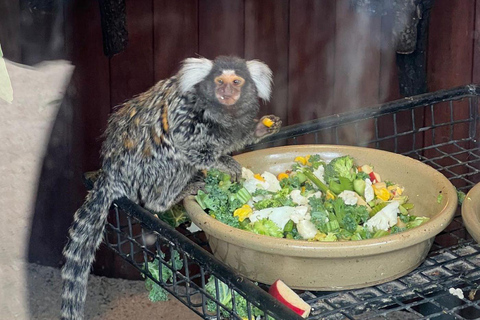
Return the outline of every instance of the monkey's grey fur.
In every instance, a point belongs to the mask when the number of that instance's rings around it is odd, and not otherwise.
[[[231,173],[235,178],[241,171],[241,166],[228,154],[279,130],[281,122],[276,116],[266,116],[274,122],[273,126],[268,128],[255,119],[259,110],[258,98],[268,100],[271,92],[271,70],[264,64],[256,60],[248,61],[232,57],[220,57],[214,60],[190,58],[185,60],[177,75],[159,82],[148,91],[127,102],[110,117],[102,150],[102,170],[84,204],[75,214],[74,221],[69,232],[70,240],[64,250],[66,262],[62,270],[62,276],[64,281],[62,299],[62,319],[83,319],[88,276],[95,252],[101,241],[108,210],[114,200],[124,196],[154,211],[164,211],[187,195],[197,191],[199,185],[195,183],[199,170],[215,168]],[[230,106],[221,105],[215,96],[215,77],[221,75],[223,70],[232,70],[245,80],[240,97],[236,103]]]

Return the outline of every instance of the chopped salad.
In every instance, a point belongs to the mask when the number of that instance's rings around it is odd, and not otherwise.
[[[409,202],[402,186],[389,181],[383,181],[371,165],[357,165],[351,156],[343,156],[327,161],[316,155],[296,156],[290,169],[277,175],[266,171],[261,174],[255,173],[246,168],[242,168],[242,177],[239,182],[232,182],[229,175],[217,170],[209,170],[205,178],[205,189],[199,191],[196,197],[198,204],[211,216],[227,225],[256,233],[280,238],[297,239],[312,241],[341,241],[377,238],[416,227],[428,221],[429,217],[418,217],[409,213],[414,206]]]

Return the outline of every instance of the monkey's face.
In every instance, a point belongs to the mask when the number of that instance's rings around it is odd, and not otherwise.
[[[237,102],[241,95],[242,87],[245,83],[245,79],[237,75],[234,70],[223,70],[222,74],[214,78],[215,86],[215,95],[218,101],[222,104],[227,106],[231,106]]]

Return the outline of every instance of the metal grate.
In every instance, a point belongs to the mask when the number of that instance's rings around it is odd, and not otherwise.
[[[314,143],[355,145],[381,149],[403,154],[417,159],[431,166],[446,176],[460,190],[466,192],[480,180],[480,147],[477,141],[479,87],[471,85],[463,87],[427,94],[286,127],[276,135],[258,145],[250,146],[248,150],[280,145]],[[156,282],[206,320],[223,318],[242,319],[238,314],[236,307],[241,296],[247,300],[248,312],[243,318],[254,319],[253,308],[257,307],[274,319],[302,319],[275,300],[265,291],[266,286],[254,284],[212,256],[202,233],[192,234],[184,228],[173,229],[142,208],[126,199],[120,199],[114,204],[105,235],[105,243],[147,277],[151,277],[147,267],[157,257],[158,269],[169,268],[173,275],[170,281]],[[298,292],[313,308],[310,319],[480,319],[480,294],[475,293],[480,286],[480,247],[473,242],[464,228],[459,209],[452,223],[437,236],[428,258],[421,266],[409,274],[395,281],[363,289],[335,292]],[[225,283],[234,295],[233,304],[225,307],[218,299],[219,281]],[[183,262],[183,268],[176,270],[168,259],[177,251]],[[212,295],[204,289],[209,275],[216,278],[216,288]],[[450,287],[462,289],[465,298],[458,298],[449,292]],[[217,307],[213,312],[207,311],[207,302]]]

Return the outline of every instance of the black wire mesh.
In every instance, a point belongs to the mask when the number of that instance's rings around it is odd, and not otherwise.
[[[477,86],[471,85],[405,99],[370,108],[363,109],[283,128],[281,132],[259,145],[249,146],[248,150],[280,145],[314,143],[355,145],[381,149],[398,153],[415,158],[431,166],[443,174],[460,190],[466,192],[480,180],[480,152],[477,140],[478,130],[478,97],[480,90]],[[184,227],[174,230],[147,211],[125,199],[120,199],[115,202],[105,235],[105,243],[144,275],[150,278],[205,319],[256,319],[252,312],[256,306],[273,319],[295,319],[300,318],[266,293],[264,285],[257,286],[212,256],[202,233],[191,234]],[[313,308],[309,319],[480,319],[480,295],[476,292],[480,285],[480,247],[475,244],[464,228],[459,209],[457,213],[451,224],[436,237],[428,258],[422,265],[408,275],[391,282],[363,289],[335,292],[298,292]],[[154,279],[148,269],[148,263],[156,263],[160,271],[167,267],[173,276],[167,281]],[[219,299],[220,281],[227,285],[234,297],[231,305],[226,306]],[[243,297],[247,302],[247,315],[239,316],[237,307]],[[215,291],[209,293],[205,288],[209,276],[215,276]],[[176,269],[171,259],[177,253],[184,265]],[[460,298],[449,292],[455,288],[460,289],[464,296]],[[214,311],[207,310],[207,304],[214,305]]]

